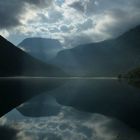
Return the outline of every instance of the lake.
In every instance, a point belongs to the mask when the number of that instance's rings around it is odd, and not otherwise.
[[[137,88],[128,84],[124,81],[119,81],[115,78],[77,78],[42,78],[0,79],[0,104],[1,108],[0,129],[0,139],[4,139],[10,140],[14,139],[27,140],[132,140],[136,140],[140,139],[140,88]],[[4,114],[9,111],[10,113]],[[6,114],[3,116],[1,115]]]

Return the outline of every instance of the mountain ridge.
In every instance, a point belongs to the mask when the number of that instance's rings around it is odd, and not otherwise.
[[[140,25],[126,32],[120,36],[114,39],[107,40],[100,42],[96,43],[92,43],[81,45],[78,46],[71,49],[63,50],[60,52],[58,54],[52,61],[51,63],[59,67],[63,68],[64,71],[67,72],[72,75],[85,76],[116,76],[120,73],[122,73],[128,71],[128,70],[133,68],[140,64],[140,59],[139,55],[140,51]]]
[[[1,77],[8,76],[60,76],[65,75],[63,71],[60,70],[62,69],[55,67],[57,66],[52,66],[51,64],[47,64],[39,60],[34,58],[28,54],[24,52],[20,49],[18,48],[10,42],[4,38],[5,37],[0,36],[0,71],[0,75]]]
[[[30,54],[32,56],[42,61],[46,62],[56,56],[56,55],[59,51],[63,49],[63,48],[60,42],[56,39],[45,38],[37,37],[30,37],[32,38],[27,38],[22,41],[22,42],[18,44],[18,47],[24,50]]]

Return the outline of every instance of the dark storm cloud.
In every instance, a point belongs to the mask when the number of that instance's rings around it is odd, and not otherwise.
[[[140,1],[138,0],[133,0],[133,5],[131,5],[137,7],[135,8],[140,8]]]
[[[83,12],[87,13],[87,12],[91,13],[89,12],[96,14],[93,12],[95,12],[94,8],[95,10],[95,1],[94,0],[90,0],[84,1],[78,0],[80,1],[76,1],[70,4],[69,7],[70,7],[78,11],[83,13]]]
[[[85,1],[79,0],[80,1],[72,2],[68,7],[73,8],[81,13],[81,17],[84,14],[85,19],[90,19],[87,22],[86,20],[82,23],[76,25],[78,33],[78,35],[73,35],[76,37],[69,38],[71,37],[66,38],[65,42],[69,41],[67,42],[72,43],[71,47],[72,46],[80,41],[81,44],[87,43],[88,41],[92,42],[96,41],[100,41],[106,39],[119,36],[121,34],[140,24],[140,1],[138,0],[118,0],[114,1],[110,0],[83,0]],[[92,38],[90,37],[88,33],[84,35],[82,31],[89,29],[87,30],[93,30],[92,33]],[[93,20],[95,24],[93,26],[92,20]]]
[[[124,1],[120,0],[113,1],[111,0],[84,0],[86,1],[78,0],[80,1],[76,1],[70,4],[69,7],[71,7],[78,11],[82,11],[86,13],[85,14],[88,16],[104,13],[104,12],[109,10],[112,9],[112,10],[117,8],[117,9],[121,8],[119,9],[125,9],[129,12],[131,8],[140,8],[140,1],[138,0],[122,0]]]
[[[64,42],[63,46],[69,46],[73,47],[78,44],[82,44],[91,42],[100,41],[110,38],[118,36],[129,29],[134,27],[140,23],[140,0],[114,0],[116,1],[110,0],[74,0],[70,1],[66,0],[67,1],[61,0],[11,0],[0,0],[0,16],[2,20],[0,20],[0,31],[4,30],[8,31],[10,37],[8,38],[13,38],[13,34],[15,34],[15,38],[19,38],[19,36],[28,37],[32,35],[37,36],[50,37],[59,39],[62,43]],[[30,14],[28,18],[27,10],[27,6],[31,13],[37,17],[37,18],[32,17]],[[12,29],[17,26],[20,28],[14,28],[14,30],[8,30],[9,28]],[[51,6],[47,10],[45,8]],[[0,33],[3,35],[4,31]],[[33,10],[29,8],[31,6]],[[25,16],[25,19],[21,18]],[[35,14],[32,12],[36,12]]]
[[[53,0],[22,0],[31,4],[39,5],[43,6],[44,4],[47,5],[45,4],[50,5],[51,5]]]
[[[77,11],[84,12],[84,6],[81,1],[77,1],[75,2],[74,2],[71,4],[69,6],[77,10]]]
[[[45,0],[11,0],[13,1],[9,0],[3,0],[5,1],[0,1],[0,18],[1,16],[0,25],[0,29],[5,29],[17,26],[21,24],[20,20],[22,13],[23,15],[26,11],[26,4],[30,4],[34,5],[38,7],[45,5],[50,5],[52,2],[52,0],[48,0],[45,4]]]
[[[20,24],[19,17],[20,19],[20,14],[21,14],[24,8],[23,4],[24,6],[24,3],[22,2],[18,2],[17,0],[13,0],[12,3],[10,0],[6,0],[4,1],[0,1],[0,18],[1,16],[0,25],[0,29],[7,28],[8,28],[19,25]]]
[[[139,19],[140,13],[138,12],[134,12],[132,17],[131,13],[128,12],[123,10],[124,9],[114,9],[112,10],[107,12],[108,16],[113,19],[113,22],[108,23],[104,23],[104,32],[105,32],[115,37],[121,34],[134,27],[140,24],[140,17]]]

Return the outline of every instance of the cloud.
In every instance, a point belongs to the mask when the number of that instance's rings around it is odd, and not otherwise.
[[[71,22],[69,26],[74,24],[74,26],[73,30],[69,31],[63,35],[64,40],[65,47],[71,46],[73,47],[77,45],[82,44],[93,42],[101,41],[109,38],[116,37],[123,33],[131,28],[135,27],[135,26],[140,24],[140,9],[138,9],[136,5],[140,5],[138,0],[132,1],[124,0],[123,3],[119,0],[115,1],[107,0],[94,0],[96,1],[90,0],[79,1],[81,0],[77,1],[73,1],[70,5],[68,2],[67,6],[71,8],[68,10],[72,12],[75,14],[70,17],[71,18]],[[67,12],[66,16],[70,15],[70,12],[65,11]],[[80,12],[78,12],[72,11],[72,8],[78,11]],[[78,7],[82,6],[82,8]]]
[[[17,3],[17,0],[14,0],[11,4],[11,1],[7,0],[5,1],[0,1],[0,15],[1,19],[4,19],[0,21],[0,28],[3,29],[8,28],[19,25],[20,23],[19,18],[20,14],[24,9],[25,8],[21,5],[25,4],[23,2]]]
[[[52,10],[54,11],[49,10],[51,11],[48,11],[47,16],[48,17],[44,18],[44,22],[51,23],[55,23],[61,20],[63,20],[63,16],[61,12],[57,10]]]
[[[22,24],[21,20],[21,16],[25,14],[28,10],[27,11],[26,7],[28,8],[27,4],[28,5],[33,5],[37,7],[41,7],[45,5],[46,6],[51,4],[52,2],[52,0],[44,1],[46,0],[24,0],[20,1],[18,0],[14,0],[11,2],[10,0],[6,0],[4,1],[0,1],[0,16],[2,20],[0,20],[0,29],[6,29],[18,26]]]
[[[100,32],[102,32],[109,35],[111,37],[115,37],[123,33],[131,28],[132,28],[140,24],[140,18],[138,18],[140,15],[140,13],[136,11],[133,11],[133,9],[130,11],[129,12],[122,9],[112,9],[114,10],[110,10],[106,11],[106,13],[102,15],[99,15],[99,17],[96,22],[97,22],[97,23],[95,27],[96,30]],[[132,12],[133,12],[133,15],[129,14]]]
[[[93,28],[93,20],[91,19],[87,19],[82,23],[77,24],[77,30],[80,31],[87,30]]]
[[[61,31],[64,32],[68,32],[69,30],[68,26],[64,25],[63,24],[60,28]]]
[[[24,1],[15,0],[12,4],[10,0],[5,0],[4,2],[0,2],[0,15],[5,20],[1,20],[0,23],[1,30],[5,30],[1,34],[6,36],[8,35],[11,41],[13,35],[14,37],[13,41],[17,40],[15,38],[19,36],[24,38],[32,36],[37,36],[41,37],[59,39],[63,45],[63,46],[68,47],[73,47],[79,44],[90,43],[87,41],[94,42],[101,41],[106,39],[115,37],[132,28],[140,23],[140,10],[139,6],[140,4],[139,0],[123,0],[125,1],[118,0],[114,1],[110,0],[64,0],[22,0]]]
[[[80,1],[74,1],[73,3],[69,5],[71,7],[77,10],[77,11],[84,12],[84,4]]]
[[[9,32],[8,31],[4,29],[5,30],[0,30],[0,34],[4,35],[2,36],[6,38],[9,37]]]
[[[58,22],[56,21],[62,20],[63,16],[61,12],[57,11],[52,11],[54,12],[50,12],[48,13],[49,17],[49,20],[47,20],[53,23]]]
[[[50,6],[53,2],[53,0],[23,0],[26,2],[30,4],[33,4],[37,6],[44,6],[42,7],[46,6]]]

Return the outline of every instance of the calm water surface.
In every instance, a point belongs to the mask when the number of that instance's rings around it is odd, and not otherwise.
[[[1,129],[0,127],[1,132],[5,131],[7,139],[15,137],[15,139],[48,140],[135,140],[140,140],[140,89],[127,84],[126,82],[120,82],[116,79],[90,79],[58,79],[60,80],[52,79],[28,79],[20,80],[22,79],[0,81],[1,85],[0,87],[1,97],[3,94],[3,101],[1,98],[1,106],[8,104],[9,108],[12,103],[18,102],[15,105],[22,103],[22,104],[5,115],[0,119]],[[3,107],[1,112],[7,111],[7,107]],[[8,99],[5,97],[9,96]],[[28,101],[24,101],[28,99]],[[13,108],[14,106],[10,107]]]

